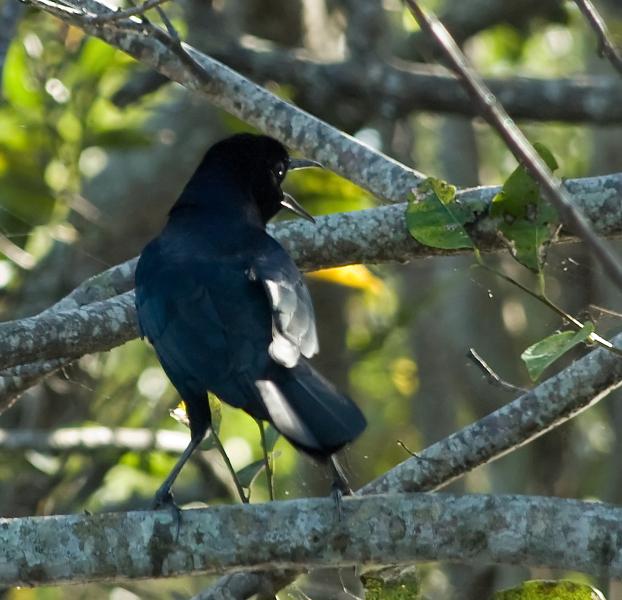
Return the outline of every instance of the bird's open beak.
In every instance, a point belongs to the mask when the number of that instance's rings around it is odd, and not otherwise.
[[[287,193],[283,191],[283,198],[281,201],[281,205],[286,208],[287,208],[296,214],[309,221],[315,223],[314,217],[308,212],[296,201],[294,197]]]
[[[321,164],[315,161],[309,159],[301,158],[292,158],[289,162],[288,170],[290,171],[300,169],[312,167],[323,168]]]

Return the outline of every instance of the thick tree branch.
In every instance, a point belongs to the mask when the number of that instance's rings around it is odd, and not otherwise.
[[[221,506],[183,511],[182,524],[176,541],[176,523],[170,511],[162,511],[0,519],[0,585],[11,586],[107,581],[146,577],[153,578],[192,574],[225,572],[241,568],[268,569],[334,567],[352,565],[372,566],[434,560],[500,564],[519,564],[586,572],[622,578],[622,509],[605,504],[548,498],[512,496],[456,496],[437,494],[397,494],[343,499],[343,520],[337,521],[333,499],[309,499],[261,504]]]
[[[0,324],[0,375],[13,366],[62,357],[71,359],[93,352],[104,351],[137,337],[132,291],[109,297],[111,293],[131,288],[135,263],[133,259],[88,280],[57,305],[35,317]],[[405,204],[318,217],[316,225],[297,220],[276,225],[271,230],[291,254],[302,269],[309,270],[362,262],[373,263],[393,261],[403,262],[417,257],[449,253],[418,244],[409,234],[405,225]],[[566,182],[587,215],[596,219],[595,228],[599,233],[611,235],[622,230],[622,174]],[[487,204],[498,188],[478,188],[463,192],[459,198],[471,208],[475,219],[486,212]],[[495,222],[482,218],[473,235],[483,250],[500,247]]]
[[[360,490],[362,494],[370,493],[428,491],[438,489],[477,467],[491,462],[528,443],[592,406],[622,385],[622,357],[600,348],[591,352],[521,396],[472,424],[436,443],[392,469]],[[622,335],[618,335],[611,341],[618,347],[622,347]]]

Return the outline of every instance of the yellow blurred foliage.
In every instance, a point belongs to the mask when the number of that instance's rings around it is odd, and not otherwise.
[[[377,296],[381,295],[385,291],[386,287],[383,281],[377,277],[367,268],[363,265],[358,264],[341,267],[318,270],[308,275],[313,278],[365,291]]]

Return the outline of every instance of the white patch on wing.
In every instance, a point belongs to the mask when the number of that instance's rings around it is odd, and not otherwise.
[[[276,428],[285,436],[294,440],[300,444],[312,448],[318,448],[319,444],[313,435],[291,407],[282,393],[273,381],[265,380],[257,380],[255,384],[261,396],[267,410]]]
[[[268,349],[270,356],[277,362],[288,368],[294,367],[298,362],[300,355],[300,350],[298,346],[275,330],[273,330],[273,339]]]

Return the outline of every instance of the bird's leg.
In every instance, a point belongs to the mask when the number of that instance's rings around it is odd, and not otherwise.
[[[265,469],[269,498],[272,502],[274,499],[274,485],[272,468],[271,468],[269,455],[267,450],[265,433],[263,421],[259,419],[255,419],[260,431],[261,442],[263,453]]]
[[[152,508],[156,509],[167,505],[174,504],[173,496],[171,492],[171,488],[182,469],[194,451],[200,444],[204,437],[204,434],[193,436],[186,448],[169,474],[156,492]]]
[[[249,499],[246,495],[242,486],[238,478],[235,470],[218,436],[215,431],[211,428],[211,435],[213,436],[214,442],[222,457],[228,470],[229,470],[242,503],[248,503]]]
[[[177,534],[176,538],[178,538],[180,529],[181,519],[181,511],[174,501],[171,488],[183,467],[194,451],[200,444],[205,436],[203,432],[192,437],[186,448],[169,474],[156,492],[152,506],[153,509],[156,510],[165,506],[171,506],[177,526]]]
[[[348,496],[354,494],[348,482],[342,467],[335,455],[330,455],[330,466],[333,477],[332,492],[336,507],[338,520],[342,521],[342,498],[344,495]]]

